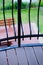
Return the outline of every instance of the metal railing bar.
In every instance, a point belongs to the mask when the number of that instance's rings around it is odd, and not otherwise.
[[[38,30],[38,34],[39,36],[39,18],[40,6],[41,0],[39,0],[38,10],[37,17],[37,22]],[[39,37],[36,38],[38,39]]]
[[[21,20],[21,24],[20,24],[22,32],[22,35],[24,35],[24,32],[22,22],[22,17]],[[22,4],[22,0],[21,0],[21,4]],[[24,38],[21,39],[24,40]]]
[[[21,39],[20,38],[21,32],[20,28],[21,20],[21,0],[18,0],[18,37],[19,35],[18,40],[18,47],[20,47]]]
[[[24,35],[24,32],[22,22],[21,23],[22,35]],[[24,40],[24,38],[21,39]]]
[[[14,32],[14,36],[16,36],[16,34],[15,23],[14,18],[13,7],[14,0],[12,0],[12,18],[13,26]],[[15,40],[16,42],[16,37]]]
[[[21,43],[21,47],[35,47],[40,46],[38,47],[43,46],[43,43],[39,44],[39,43],[34,44],[30,43],[32,44],[24,44],[26,45],[22,44]],[[10,46],[8,47],[3,48],[5,47],[1,48],[0,47],[0,51],[4,51],[12,49],[19,48],[18,46]]]
[[[13,37],[15,36],[9,37],[7,38],[9,39],[5,38],[0,39],[0,43],[2,41],[11,40],[16,38],[16,39],[20,38],[24,38],[35,37],[43,37],[43,34],[37,35],[38,34],[35,34],[31,35],[24,35]]]
[[[32,47],[43,46],[43,43],[39,44],[40,43],[31,44],[33,43],[29,44],[25,43],[27,44],[21,44],[21,47]]]
[[[0,44],[1,46],[1,42],[0,40]]]
[[[30,0],[29,7],[29,22],[30,32],[30,36],[32,34],[31,29],[31,25],[30,14],[31,4],[31,0]],[[31,36],[30,39],[31,41]]]
[[[7,44],[9,42],[8,39],[8,34],[6,22],[5,15],[5,0],[3,0],[3,13],[4,21],[5,27],[7,38]]]
[[[4,48],[0,48],[0,51],[4,51],[16,48],[18,48],[18,46],[11,46]]]

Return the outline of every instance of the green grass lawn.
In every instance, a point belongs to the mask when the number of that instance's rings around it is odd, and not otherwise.
[[[22,23],[28,23],[29,21],[29,14],[28,9],[22,9],[21,11]],[[37,25],[37,8],[31,8],[31,22],[35,22]],[[40,28],[40,32],[43,33],[43,9],[40,9],[40,21],[39,19],[40,23],[39,21]],[[13,11],[9,10],[6,10],[5,12],[6,16],[6,20],[7,18],[11,18],[12,17],[11,12]],[[17,14],[17,10],[14,10],[14,17],[17,23],[18,19],[17,21],[18,15]],[[3,19],[3,11],[0,10],[0,20]]]

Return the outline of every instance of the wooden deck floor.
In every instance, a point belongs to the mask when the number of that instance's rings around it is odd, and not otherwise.
[[[4,51],[0,51],[0,65],[43,65],[43,46],[41,47],[42,46],[38,47],[24,47],[13,49],[8,50]]]
[[[22,47],[8,50],[4,51],[0,51],[0,65],[43,65],[43,46],[39,46],[41,47]],[[33,39],[32,37],[30,41],[30,38],[25,38],[24,41],[21,39],[21,44],[26,44],[24,43],[28,44],[32,43],[36,44],[34,43],[39,43],[39,39],[37,40],[38,39],[34,37]],[[24,24],[23,26],[24,30],[24,35],[30,34],[30,30],[28,24]],[[6,37],[5,29],[0,28],[0,39]],[[9,29],[8,27],[8,33],[9,37],[12,36],[14,36],[14,32],[12,27]],[[33,27],[35,26],[32,26],[32,34],[37,34],[37,29],[35,27],[35,31]],[[12,45],[11,46],[13,45],[17,45],[18,41],[17,39],[15,43],[15,40],[13,40],[15,39],[11,40],[12,41]],[[18,31],[16,26],[16,35],[18,35]],[[28,27],[28,31],[27,29]],[[33,24],[32,23],[32,25],[33,25]]]

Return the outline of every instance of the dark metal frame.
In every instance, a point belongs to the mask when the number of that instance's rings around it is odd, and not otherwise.
[[[30,35],[24,35],[23,26],[22,26],[21,13],[21,6],[22,0],[18,0],[18,36],[16,36],[16,29],[15,30],[14,20],[13,7],[13,0],[12,1],[12,21],[13,19],[12,23],[13,21],[14,34],[15,36],[11,37],[8,37],[8,33],[6,24],[5,11],[5,5],[4,7],[5,3],[5,0],[3,0],[3,14],[5,26],[7,38],[0,39],[0,44],[2,40],[3,41],[7,40],[7,43],[10,41],[8,40],[15,39],[15,42],[17,38],[18,40],[18,46],[11,46],[4,48],[0,48],[0,51],[2,51],[10,49],[17,48],[23,46],[28,46],[26,47],[33,46],[43,46],[43,44],[27,44],[23,45],[19,44],[21,43],[21,37],[24,41],[24,38],[26,38],[30,37],[30,41],[32,36],[33,37],[37,37],[38,40],[39,37],[43,37],[43,34],[39,34],[39,13],[41,0],[39,0],[38,10],[37,17],[37,22],[38,30],[38,34],[32,34],[31,28],[30,15],[31,4],[31,0],[30,0],[29,9],[29,23],[30,31]],[[22,30],[22,36],[21,33],[21,28]]]

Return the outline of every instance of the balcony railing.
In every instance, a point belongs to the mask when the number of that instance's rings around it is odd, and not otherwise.
[[[4,50],[11,49],[17,47],[21,47],[21,37],[24,41],[24,37],[25,38],[29,37],[31,41],[31,37],[37,37],[38,40],[39,37],[43,37],[43,34],[39,34],[39,16],[40,6],[41,0],[39,0],[38,8],[37,15],[37,22],[38,30],[37,34],[32,34],[31,26],[31,22],[30,17],[31,19],[30,15],[31,5],[31,1],[33,0],[30,0],[29,9],[29,14],[28,12],[29,16],[28,14],[29,18],[29,23],[28,21],[30,29],[30,34],[28,35],[24,35],[23,25],[22,25],[21,12],[21,6],[22,0],[18,0],[18,35],[16,37],[16,30],[14,22],[14,15],[13,11],[14,13],[13,9],[13,5],[14,1],[13,3],[14,0],[12,0],[12,19],[14,32],[14,36],[10,37],[8,37],[8,34],[6,22],[5,11],[5,0],[3,0],[3,15],[5,27],[7,38],[4,38],[0,39],[0,45],[2,41],[6,41],[6,39],[8,44],[9,42],[9,40],[15,39],[15,43],[17,38],[18,40],[18,46],[11,46],[4,48],[0,48],[0,50]],[[26,45],[29,46],[43,46],[43,44],[33,44],[31,45]],[[21,33],[21,28],[22,30],[22,36]],[[25,45],[24,44],[24,46],[25,46]]]

